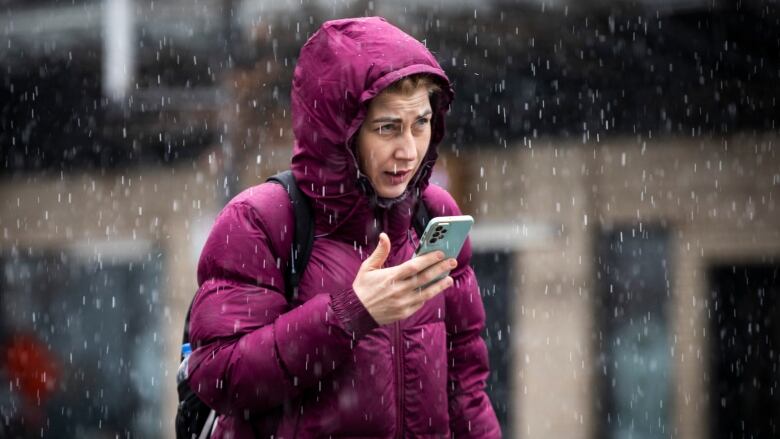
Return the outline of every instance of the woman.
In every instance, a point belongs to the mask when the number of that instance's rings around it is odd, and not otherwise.
[[[284,187],[268,183],[249,189],[230,202],[217,219],[202,253],[198,270],[199,289],[191,312],[190,337],[196,347],[190,361],[190,384],[200,398],[220,413],[214,437],[480,437],[500,437],[498,425],[484,387],[488,372],[487,350],[480,334],[484,326],[484,311],[474,274],[469,265],[471,250],[468,241],[457,259],[444,260],[438,251],[412,260],[417,238],[411,223],[416,203],[425,202],[431,216],[459,215],[458,207],[448,192],[427,182],[437,156],[436,147],[444,135],[444,116],[453,95],[446,75],[425,46],[380,18],[338,20],[325,23],[303,47],[293,77],[292,108],[295,142],[291,168],[298,185],[313,203],[315,237],[309,262],[300,282],[298,296],[289,303],[284,296],[283,261],[278,257],[290,247],[294,217]],[[448,270],[450,275],[428,287],[419,288]]]

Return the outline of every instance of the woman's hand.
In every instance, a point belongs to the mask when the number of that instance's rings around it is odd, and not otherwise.
[[[429,282],[456,267],[458,262],[454,259],[443,260],[444,256],[443,252],[438,251],[419,256],[395,267],[382,268],[390,252],[390,241],[385,233],[381,233],[377,248],[362,264],[352,285],[357,296],[370,314],[379,325],[383,325],[407,318],[421,308],[425,302],[452,285],[453,281],[451,277],[447,276],[423,288]]]

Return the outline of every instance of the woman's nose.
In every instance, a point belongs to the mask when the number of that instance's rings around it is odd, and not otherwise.
[[[416,142],[414,137],[410,130],[406,130],[403,135],[398,139],[399,143],[396,149],[395,154],[395,158],[401,160],[413,161],[417,159],[417,153]]]

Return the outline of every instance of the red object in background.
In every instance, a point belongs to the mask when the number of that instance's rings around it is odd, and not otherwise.
[[[11,337],[11,341],[6,348],[6,367],[10,380],[28,402],[40,404],[49,395],[55,391],[57,379],[59,378],[57,361],[55,357],[43,343],[35,335],[23,334],[18,334]]]

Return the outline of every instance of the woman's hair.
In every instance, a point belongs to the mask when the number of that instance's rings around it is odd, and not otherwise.
[[[434,96],[442,91],[441,87],[437,82],[434,76],[426,73],[419,73],[405,77],[393,83],[386,88],[383,92],[398,93],[408,95],[412,94],[418,89],[422,87],[427,89],[429,96]]]

